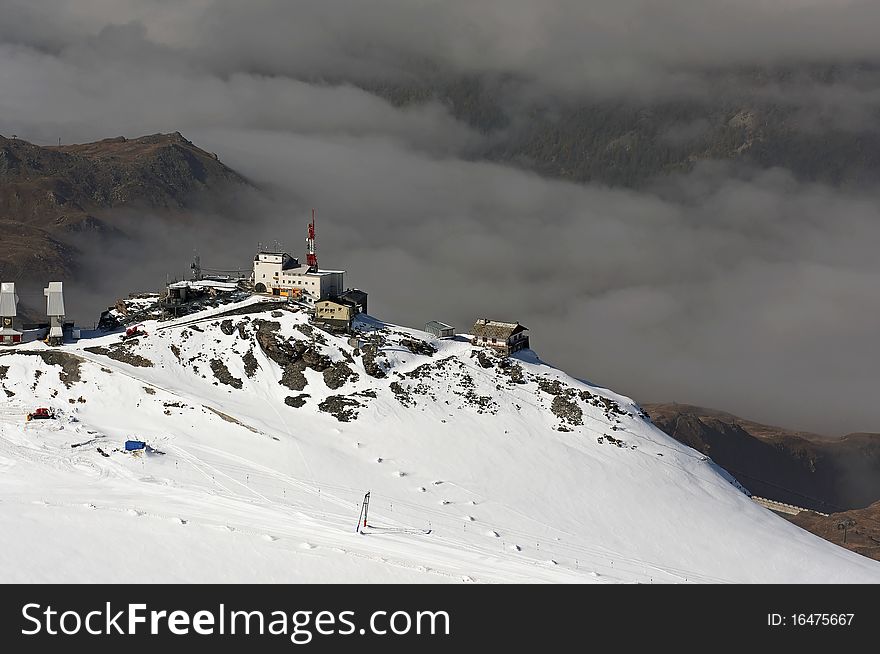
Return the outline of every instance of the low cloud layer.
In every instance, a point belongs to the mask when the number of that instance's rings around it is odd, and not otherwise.
[[[872,399],[878,376],[874,342],[880,326],[880,264],[872,252],[880,234],[880,196],[850,196],[826,187],[801,184],[784,171],[749,172],[711,164],[659,185],[653,193],[602,189],[552,181],[494,164],[434,158],[385,143],[256,132],[202,132],[195,140],[223,144],[220,155],[248,175],[268,182],[272,197],[256,204],[254,214],[219,226],[209,234],[180,227],[168,231],[154,250],[165,254],[125,280],[113,280],[119,291],[139,282],[147,271],[161,283],[166,272],[183,273],[194,248],[200,248],[205,265],[219,268],[246,267],[257,244],[279,239],[299,255],[310,203],[318,198],[321,264],[349,270],[348,282],[371,291],[371,312],[389,320],[416,326],[434,318],[453,323],[462,332],[479,316],[521,321],[532,329],[532,343],[544,359],[575,374],[647,401],[679,401],[725,408],[753,418],[832,433],[870,429],[880,418]]]
[[[128,225],[139,246],[103,254],[99,264],[115,271],[79,298],[94,311],[130,290],[155,290],[170,274],[183,274],[195,248],[206,265],[219,268],[246,267],[258,242],[282,241],[299,251],[309,207],[318,206],[321,264],[349,269],[349,283],[368,289],[373,314],[415,326],[434,318],[465,328],[478,316],[517,320],[532,328],[532,342],[543,358],[571,372],[645,401],[674,400],[722,408],[760,420],[832,433],[880,429],[880,410],[872,399],[878,380],[874,341],[880,330],[880,266],[873,247],[880,239],[880,192],[850,192],[799,182],[785,170],[753,171],[708,161],[687,174],[661,179],[642,192],[556,182],[477,158],[485,139],[434,102],[401,109],[356,87],[361,81],[401,80],[424,71],[511,75],[526,82],[521,92],[575,98],[584,93],[686,97],[704,87],[704,67],[880,59],[880,43],[868,27],[880,23],[876,2],[668,2],[650,2],[578,3],[465,3],[223,2],[203,0],[176,3],[88,1],[57,3],[50,14],[26,2],[0,2],[5,19],[0,25],[0,131],[47,144],[177,130],[262,186],[222,216],[211,216],[212,231],[177,225],[149,228],[143,215]],[[878,94],[869,77],[843,83],[851,96],[836,95],[837,85],[797,84],[804,108],[834,107],[837,98],[857,98],[853,117],[870,126]],[[677,141],[696,138],[707,126],[699,120],[672,128],[662,137]],[[770,86],[765,91],[785,97],[790,89]]]

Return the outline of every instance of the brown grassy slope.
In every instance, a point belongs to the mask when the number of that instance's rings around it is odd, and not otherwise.
[[[786,516],[790,521],[811,532],[834,543],[868,557],[880,561],[880,501],[866,508],[837,513],[826,517],[812,512],[802,512],[794,516]],[[846,536],[846,542],[844,542],[844,530],[839,526],[843,523],[847,523]]]
[[[707,455],[733,475],[754,494],[827,513],[867,506],[880,499],[880,434],[850,434],[840,438],[832,438],[755,423],[724,412],[682,404],[649,404],[643,406],[655,425],[677,440]]]

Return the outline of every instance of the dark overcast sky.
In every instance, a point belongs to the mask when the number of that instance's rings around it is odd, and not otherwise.
[[[799,182],[786,170],[755,171],[707,161],[690,174],[664,178],[643,191],[574,185],[472,158],[485,137],[456,120],[438,103],[400,109],[356,87],[363,82],[416,80],[425,70],[514,76],[523,95],[574,101],[610,97],[644,101],[711,94],[706,68],[880,60],[880,3],[839,0],[673,0],[438,2],[407,0],[289,2],[282,0],[71,0],[67,2],[0,0],[0,131],[45,144],[178,131],[266,188],[264,197],[248,198],[211,234],[182,227],[142,232],[156,258],[132,270],[121,257],[106,301],[134,286],[155,288],[169,270],[182,272],[195,244],[217,264],[246,263],[257,241],[283,240],[299,247],[309,206],[319,207],[321,263],[348,268],[349,282],[370,290],[373,314],[418,327],[430,318],[452,322],[463,331],[476,316],[519,320],[531,328],[533,345],[547,361],[642,401],[673,400],[722,408],[761,420],[831,433],[880,429],[877,339],[880,329],[880,205],[874,189],[842,190]],[[779,95],[778,101],[843,110],[880,106],[880,87],[865,84],[816,86],[806,82]]]

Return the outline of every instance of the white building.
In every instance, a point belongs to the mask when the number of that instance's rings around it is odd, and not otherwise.
[[[17,309],[18,297],[15,290],[15,284],[11,282],[3,282],[0,286],[0,344],[16,344],[21,342],[22,333],[14,329],[14,320],[17,314]]]
[[[298,259],[286,253],[262,251],[255,256],[253,279],[255,292],[268,293],[301,299],[310,304],[342,293],[344,289],[344,270],[312,270],[306,265],[301,265]]]
[[[50,321],[50,327],[48,335],[48,343],[54,345],[60,345],[63,341],[63,324],[65,312],[63,294],[63,287],[62,282],[50,282],[48,287],[44,289],[44,295],[47,299],[47,315]]]

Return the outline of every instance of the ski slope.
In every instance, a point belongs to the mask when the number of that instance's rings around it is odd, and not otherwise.
[[[492,357],[479,358],[466,340],[437,341],[425,333],[368,319],[359,325],[377,345],[373,362],[345,339],[310,329],[305,312],[279,308],[227,316],[263,300],[254,298],[168,323],[145,322],[149,335],[120,345],[120,334],[99,335],[54,349],[35,342],[0,355],[0,582],[376,582],[577,583],[880,582],[880,564],[843,550],[800,529],[759,506],[709,460],[654,428],[630,399],[570,377],[525,351],[514,356],[514,369]],[[270,342],[298,346],[316,366],[286,372]],[[57,420],[24,422],[25,414],[40,405],[55,408]],[[128,437],[146,441],[153,451],[134,455],[120,450]],[[369,528],[357,530],[361,501],[370,490]],[[320,407],[333,397],[354,403],[334,412]],[[305,386],[299,392],[278,382],[292,379]]]

